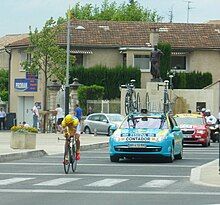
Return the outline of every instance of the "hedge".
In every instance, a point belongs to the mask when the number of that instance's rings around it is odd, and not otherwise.
[[[141,82],[141,72],[139,69],[131,67],[127,67],[119,66],[113,68],[109,68],[105,66],[98,65],[93,67],[88,68],[80,67],[72,67],[70,70],[70,83],[72,82],[73,78],[78,78],[79,82],[84,85],[87,86],[96,85],[104,87],[104,94],[103,99],[109,99],[107,100],[120,98],[120,92],[119,88],[121,84],[125,84],[129,82],[130,82],[131,78],[136,80],[135,86],[140,88]]]
[[[212,74],[208,72],[203,73],[198,71],[192,71],[194,72],[186,73],[184,72],[176,73],[173,79],[173,87],[176,89],[201,89],[211,84],[212,84]]]

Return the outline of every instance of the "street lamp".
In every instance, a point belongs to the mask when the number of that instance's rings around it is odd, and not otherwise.
[[[69,114],[69,87],[70,89],[69,80],[69,73],[70,57],[70,28],[74,26],[71,26],[70,23],[70,9],[68,12],[67,32],[67,48],[66,53],[67,51],[66,67],[66,76],[65,93],[65,115]],[[86,29],[82,26],[78,26],[74,29],[79,30],[83,30]]]

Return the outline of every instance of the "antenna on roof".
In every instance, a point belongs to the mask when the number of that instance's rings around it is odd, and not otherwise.
[[[189,11],[194,8],[196,7],[190,7],[190,4],[193,3],[192,1],[189,0],[184,2],[187,2],[187,23],[189,23]]]
[[[174,18],[173,13],[173,4],[171,8],[169,11],[169,22],[172,23],[173,21],[173,16]]]

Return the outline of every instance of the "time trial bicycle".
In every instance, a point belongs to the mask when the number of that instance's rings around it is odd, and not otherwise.
[[[68,145],[66,149],[66,144],[65,142],[64,149],[64,159],[63,164],[64,168],[64,172],[67,174],[69,173],[70,167],[71,166],[73,172],[77,171],[76,170],[77,165],[76,154],[76,144],[75,137],[66,137],[66,139],[60,138],[57,139],[59,140],[63,140],[68,142]],[[67,160],[66,158],[67,155]]]

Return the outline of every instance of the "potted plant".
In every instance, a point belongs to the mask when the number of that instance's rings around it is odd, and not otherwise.
[[[13,126],[11,129],[11,134],[10,147],[14,149],[35,149],[36,147],[36,133],[38,132],[36,128],[32,127],[28,127],[23,125],[19,125],[17,126]]]

